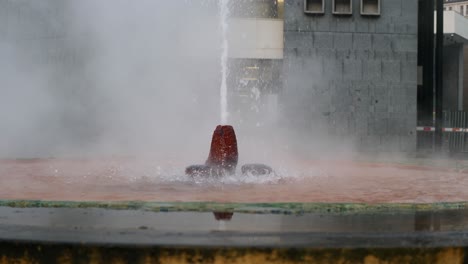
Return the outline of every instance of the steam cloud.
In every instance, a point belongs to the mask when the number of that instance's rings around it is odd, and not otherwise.
[[[0,158],[130,155],[156,155],[202,162],[208,153],[211,134],[220,117],[219,101],[221,80],[220,63],[222,36],[219,21],[219,0],[99,0],[37,0],[0,1]],[[252,127],[245,124],[239,129],[238,137],[241,161],[262,162],[268,156],[295,146],[309,153],[315,149],[333,149],[325,142],[326,132],[315,137],[287,122],[277,123],[272,127],[257,128],[254,121]],[[307,118],[298,114],[288,113],[289,117]],[[298,100],[315,100],[298,95]],[[249,8],[244,2],[240,7]],[[237,15],[246,13],[236,10]],[[234,120],[234,125],[239,124],[239,120]]]
[[[0,99],[0,157],[33,157],[97,155],[130,155],[146,153],[158,153],[168,155],[183,155],[190,152],[207,152],[210,135],[219,118],[219,61],[221,46],[217,1],[161,0],[139,0],[137,5],[131,0],[77,1],[72,0],[16,1],[0,0],[0,69],[1,94]]]

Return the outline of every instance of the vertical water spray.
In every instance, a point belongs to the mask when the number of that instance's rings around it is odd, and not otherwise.
[[[227,124],[228,120],[228,113],[227,90],[227,84],[228,64],[227,66],[228,60],[228,42],[227,38],[228,24],[229,9],[228,5],[230,0],[219,0],[220,17],[221,34],[222,40],[222,44],[221,49],[222,47],[221,60],[221,79],[220,96],[221,124]]]

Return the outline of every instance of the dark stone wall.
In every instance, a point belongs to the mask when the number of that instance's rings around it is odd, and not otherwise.
[[[443,100],[443,109],[446,110],[453,111],[462,110],[462,104],[463,92],[459,91],[463,88],[463,64],[462,60],[463,56],[463,44],[455,44],[453,45],[444,46],[443,74],[443,85],[444,89]],[[460,104],[458,103],[460,98]]]
[[[381,1],[381,15],[376,17],[360,16],[360,1],[353,0],[353,14],[348,16],[332,15],[331,1],[325,1],[325,15],[306,15],[303,10],[304,0],[285,0],[284,34],[284,85],[280,100],[283,107],[284,123],[289,127],[311,137],[325,135],[335,142],[337,138],[344,139],[361,150],[397,152],[410,152],[415,150],[416,144],[417,43],[418,25],[418,0],[401,0]]]

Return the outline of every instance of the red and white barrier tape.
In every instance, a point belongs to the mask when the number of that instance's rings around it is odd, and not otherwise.
[[[417,127],[416,130],[419,131],[423,131],[428,132],[435,131],[435,127]]]
[[[442,128],[442,131],[445,132],[461,132],[468,133],[468,128]],[[417,127],[416,131],[433,132],[435,131],[435,128],[433,127]]]

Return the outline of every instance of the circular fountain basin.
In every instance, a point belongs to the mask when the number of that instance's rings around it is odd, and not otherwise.
[[[88,201],[127,201],[132,200],[170,202],[197,202],[262,203],[287,202],[310,203],[431,203],[468,201],[468,162],[460,161],[437,162],[426,160],[403,163],[392,163],[337,161],[310,161],[298,162],[288,167],[284,165],[274,165],[275,174],[258,176],[244,175],[240,172],[217,179],[194,178],[184,175],[185,163],[174,161],[160,162],[153,160],[123,158],[119,159],[94,159],[90,160],[60,159],[0,160],[0,179],[2,187],[0,199]]]
[[[451,263],[464,263],[468,244],[468,184],[468,177],[464,161],[450,161],[438,162],[423,160],[401,163],[391,163],[344,161],[306,161],[294,164],[294,170],[275,165],[275,174],[258,177],[239,174],[219,179],[194,179],[184,175],[184,166],[176,162],[157,163],[147,160],[125,158],[84,160],[68,159],[1,160],[0,165],[0,180],[2,184],[0,207],[0,254],[8,259],[38,260],[100,256],[103,260],[113,258],[124,263],[137,263],[135,259],[179,263],[235,262],[250,263],[344,262],[355,263]]]

